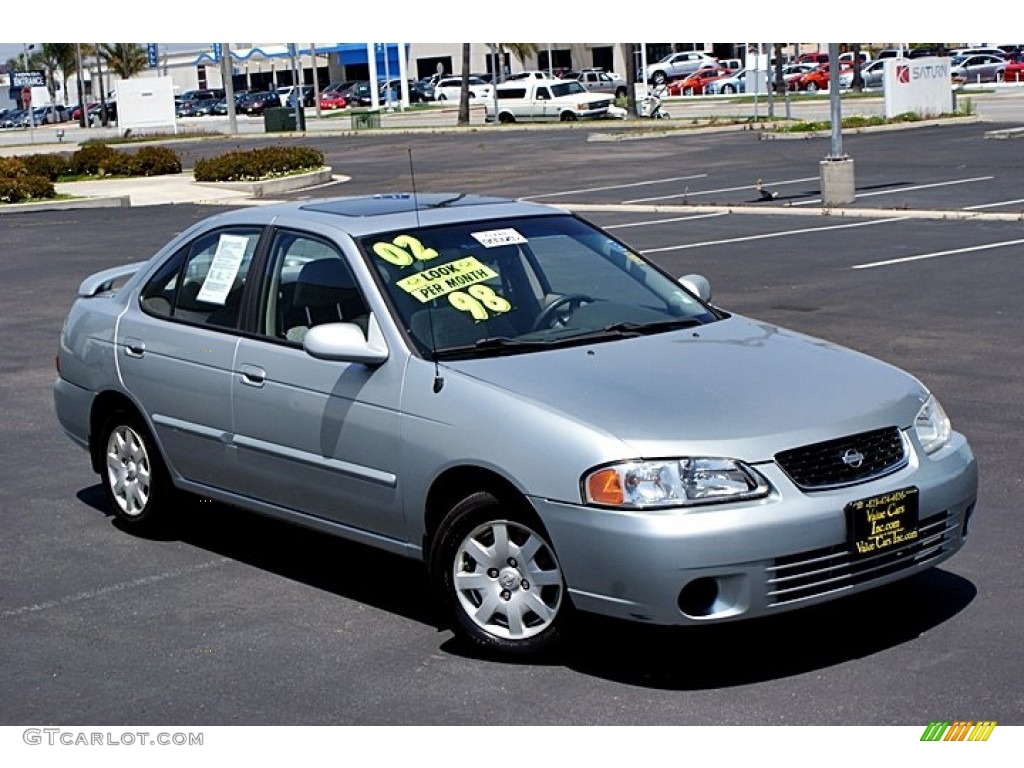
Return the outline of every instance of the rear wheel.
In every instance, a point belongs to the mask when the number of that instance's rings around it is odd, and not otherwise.
[[[653,73],[651,80],[653,84],[658,85],[662,85],[666,83],[668,79],[666,73],[661,71],[657,71]]]
[[[477,492],[456,503],[441,524],[430,555],[431,576],[442,601],[452,616],[456,633],[484,651],[517,654],[536,653],[551,646],[559,639],[570,608],[565,592],[564,578],[554,551],[539,522],[523,502],[514,502],[487,492]]]
[[[101,477],[105,493],[117,519],[133,531],[151,531],[165,525],[174,492],[166,467],[148,428],[139,416],[124,410],[112,413],[100,434],[104,453]]]
[[[510,124],[515,122],[515,118],[512,114],[503,112],[499,114],[498,119],[499,123],[506,124]]]
[[[812,81],[807,84],[806,89],[809,92],[816,92],[820,89],[817,83]]]
[[[690,96],[695,95],[695,90],[693,86],[688,86],[683,89],[683,95]]]
[[[737,89],[734,85],[724,84],[721,91],[725,94],[735,94]]]

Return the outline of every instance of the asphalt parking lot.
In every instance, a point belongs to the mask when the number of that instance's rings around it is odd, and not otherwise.
[[[928,383],[977,452],[982,490],[970,540],[962,552],[933,571],[880,590],[768,620],[687,630],[664,630],[589,619],[557,657],[536,663],[510,663],[472,657],[438,623],[423,571],[416,563],[198,500],[183,505],[179,535],[166,541],[133,537],[116,528],[85,455],[60,433],[52,409],[53,356],[61,323],[80,280],[91,272],[148,256],[175,233],[218,209],[203,204],[35,213],[3,217],[0,268],[3,342],[0,458],[8,469],[0,493],[6,520],[0,543],[0,665],[6,679],[0,723],[165,724],[504,725],[924,725],[933,720],[996,720],[1001,725],[1024,725],[1021,564],[1024,543],[1017,502],[1024,484],[1020,373],[1024,368],[1024,311],[1019,298],[1024,180],[1017,143],[986,140],[989,123],[848,136],[843,147],[855,159],[858,200],[849,216],[822,216],[817,170],[829,140],[766,141],[747,131],[608,140],[589,130],[409,136],[306,137],[349,182],[289,197],[410,190],[412,164],[417,190],[482,192],[574,207],[676,274],[698,272],[711,279],[716,303],[727,309],[829,339],[902,366]],[[181,146],[186,161],[219,151],[215,142]],[[756,180],[779,196],[766,207],[757,202]]]

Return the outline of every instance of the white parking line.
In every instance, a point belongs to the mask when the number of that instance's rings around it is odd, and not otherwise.
[[[705,173],[687,176],[668,178],[664,179],[598,187],[580,189],[526,196],[518,199],[526,201],[554,197],[592,192],[605,191],[668,183],[672,183],[680,181],[705,178],[709,175]]]
[[[947,256],[1016,245],[1024,244],[1024,238],[1015,240],[949,250],[913,256],[881,261],[854,265],[852,269],[864,269],[905,263]]]
[[[859,193],[855,195],[858,200],[862,198],[891,194],[897,194],[909,191],[983,181],[992,180],[995,176],[985,176],[972,178],[903,187],[887,190],[883,190],[871,192]],[[820,199],[795,202],[791,205],[795,206],[819,204],[823,201]]]
[[[902,221],[902,218],[887,218],[885,219],[877,219],[852,223],[791,230],[734,238],[658,248],[645,250],[641,253],[648,254],[725,244],[811,233],[840,229],[868,226],[876,224]]]
[[[985,204],[964,207],[962,210],[982,210],[988,208],[992,208],[1004,206],[1013,205],[1024,203],[1024,198],[1020,199],[1017,199]]]
[[[727,211],[713,213],[699,214],[688,216],[671,218],[612,225],[602,227],[607,230],[625,228],[637,227],[701,219],[724,216],[730,215]]]
[[[643,198],[623,201],[623,204],[633,204],[661,200],[692,197],[694,196],[716,194],[728,192],[747,190],[755,190],[755,184],[744,185],[717,189],[687,192],[683,194],[676,194],[664,196]],[[766,188],[772,188],[792,184],[805,183],[809,181],[817,181],[821,178],[818,176],[779,181],[775,181],[762,184]]]

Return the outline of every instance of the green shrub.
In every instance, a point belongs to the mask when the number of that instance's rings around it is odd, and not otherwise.
[[[117,166],[121,161],[122,153],[121,153],[105,144],[92,144],[81,148],[73,154],[69,164],[71,174],[77,176],[90,176],[107,175],[111,173],[111,168]]]
[[[22,160],[29,174],[45,177],[53,182],[57,181],[60,177],[68,174],[69,166],[67,158],[59,154],[36,154],[23,157]]]
[[[158,146],[147,146],[139,149],[134,156],[136,168],[139,175],[148,176],[175,174],[182,172],[181,161],[177,153],[169,148]]]
[[[34,199],[42,199],[54,197],[56,193],[52,182],[45,177],[32,175],[23,175],[16,177],[0,177],[0,202],[7,203],[16,203]]]
[[[26,175],[28,171],[22,158],[14,157],[0,157],[0,178],[5,179],[10,179]]]
[[[68,165],[70,174],[77,176],[147,176],[162,175],[181,172],[181,160],[175,151],[166,147],[152,146],[143,147],[134,153],[123,152],[104,144],[90,144],[83,147],[74,153]]]
[[[317,150],[303,147],[266,147],[244,152],[232,152],[209,159],[201,159],[196,162],[194,169],[194,177],[196,181],[253,181],[281,176],[300,171],[321,168],[324,161],[323,153]]]
[[[38,175],[29,175],[23,177],[18,180],[26,199],[46,199],[55,197],[56,194],[53,182],[48,178]]]

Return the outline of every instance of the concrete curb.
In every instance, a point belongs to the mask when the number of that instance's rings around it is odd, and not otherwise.
[[[267,180],[250,182],[191,182],[197,186],[218,189],[225,189],[243,192],[253,198],[271,197],[276,194],[293,191],[330,182],[333,178],[332,169],[328,166],[312,172],[276,178]]]
[[[130,195],[114,195],[116,196],[93,197],[23,203],[4,204],[0,206],[0,215],[55,210],[69,210],[122,207],[131,207]]]

